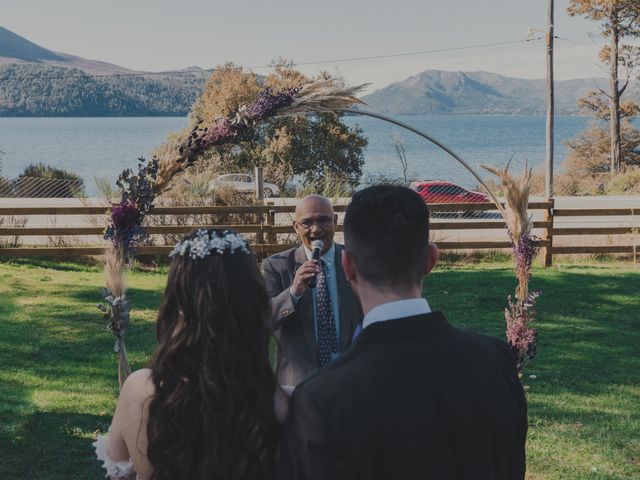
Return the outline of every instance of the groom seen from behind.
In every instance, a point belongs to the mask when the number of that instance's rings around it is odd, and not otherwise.
[[[362,332],[349,351],[299,385],[293,395],[283,435],[278,476],[280,480],[317,479],[517,479],[524,479],[527,418],[525,397],[515,369],[515,356],[504,342],[496,338],[456,328],[440,312],[432,311],[422,295],[422,277],[434,267],[438,255],[436,246],[428,243],[428,208],[416,193],[404,187],[374,186],[357,193],[348,207],[344,222],[345,246],[342,259],[346,276],[360,300],[365,314]]]

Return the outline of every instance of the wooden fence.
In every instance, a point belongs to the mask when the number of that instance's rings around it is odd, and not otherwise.
[[[559,218],[570,217],[595,217],[599,219],[609,216],[630,217],[629,220],[640,220],[640,211],[631,208],[599,209],[555,209],[553,200],[529,203],[529,210],[542,212],[532,224],[540,239],[536,242],[541,248],[545,265],[551,266],[553,255],[566,254],[629,253],[635,254],[640,225],[558,228],[554,227],[554,221]],[[66,256],[99,255],[103,252],[105,243],[101,238],[105,228],[101,226],[46,226],[32,227],[27,220],[24,226],[0,225],[0,256],[18,257],[39,256],[61,257]],[[156,207],[147,215],[156,216],[163,215],[175,218],[185,215],[203,215],[218,216],[238,214],[252,218],[251,223],[220,225],[197,225],[203,227],[232,228],[238,232],[253,234],[252,250],[261,258],[292,246],[278,242],[278,237],[292,232],[291,222],[276,222],[278,214],[293,214],[295,206],[258,206]],[[506,228],[504,221],[496,215],[496,221],[487,220],[480,212],[495,211],[495,207],[492,203],[480,204],[430,204],[432,215],[431,230],[437,238],[437,231],[460,232],[472,230],[485,233]],[[63,217],[74,216],[106,216],[108,210],[103,206],[70,206],[64,207],[0,207],[0,218],[16,217],[29,218],[35,216]],[[92,245],[3,247],[7,238],[38,237],[61,237],[93,236]],[[567,235],[583,237],[595,235],[622,235],[629,241],[622,245],[554,245],[554,238]],[[489,250],[510,248],[510,243],[504,235],[504,240],[472,241],[437,241],[440,250]],[[183,235],[194,229],[195,225],[163,225],[145,227],[149,235]],[[139,247],[139,255],[166,254],[171,251],[173,245],[149,245]],[[335,210],[339,213],[344,212],[346,205],[336,205]]]

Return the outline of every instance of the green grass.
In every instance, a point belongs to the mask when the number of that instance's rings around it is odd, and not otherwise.
[[[532,479],[640,479],[640,271],[631,265],[604,263],[564,263],[552,269],[535,269],[531,287],[544,290],[539,302],[539,355],[528,366],[522,381],[526,385],[529,405],[528,476]],[[104,478],[90,444],[96,432],[107,430],[118,393],[116,366],[111,333],[107,333],[95,304],[99,302],[104,276],[99,268],[69,263],[25,261],[0,262],[0,478],[49,479]],[[452,323],[503,337],[503,310],[507,295],[516,283],[508,262],[441,267],[427,279],[424,290],[432,308],[444,311]],[[126,340],[133,368],[143,367],[154,347],[154,318],[165,280],[165,272],[132,272],[129,282],[134,311]]]

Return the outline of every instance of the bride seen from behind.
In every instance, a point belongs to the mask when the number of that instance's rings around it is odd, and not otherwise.
[[[157,347],[148,368],[134,372],[123,385],[108,437],[100,437],[95,445],[98,458],[103,461],[111,479],[203,479],[207,478],[244,479],[272,479],[281,422],[286,418],[287,396],[278,387],[269,359],[269,299],[255,260],[244,240],[233,231],[199,230],[188,236],[174,248],[166,287],[157,318]]]

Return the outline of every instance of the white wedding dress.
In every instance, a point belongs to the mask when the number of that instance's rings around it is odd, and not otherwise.
[[[106,476],[112,480],[139,480],[139,478],[135,472],[131,461],[115,461],[110,458],[107,451],[108,439],[108,435],[100,435],[93,444],[97,458],[102,462],[106,472]]]
[[[108,434],[103,435],[98,435],[96,440],[93,444],[97,458],[101,461],[106,472],[106,476],[111,480],[141,480],[135,471],[132,463],[130,459],[126,461],[116,461],[110,458],[107,448],[108,444]],[[280,423],[283,423],[287,415],[288,409],[288,400],[296,386],[289,385],[280,385],[284,395],[280,395],[276,392],[275,398],[276,408],[276,415]]]

